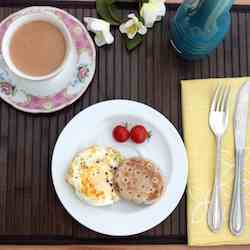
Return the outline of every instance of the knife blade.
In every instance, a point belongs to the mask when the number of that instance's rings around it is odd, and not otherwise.
[[[250,81],[248,81],[242,85],[237,95],[235,112],[234,113],[234,125],[235,147],[235,169],[234,184],[232,198],[230,216],[230,231],[236,236],[240,235],[243,230],[245,222],[245,217],[243,193],[243,179],[244,159],[246,143],[247,131],[248,125],[249,101],[250,85]]]

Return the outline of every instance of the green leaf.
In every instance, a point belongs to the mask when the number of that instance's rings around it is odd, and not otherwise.
[[[145,23],[144,18],[140,16],[138,17],[139,21],[141,21],[144,25]]]
[[[132,39],[127,38],[126,45],[127,49],[130,51],[137,47],[143,42],[144,36],[141,35],[137,33],[135,37]]]
[[[121,23],[121,19],[118,13],[118,10],[115,4],[118,1],[114,0],[96,0],[96,9],[99,16],[103,19],[108,22],[112,25],[118,25]]]
[[[110,5],[109,4],[108,9],[110,14],[113,19],[116,22],[120,24],[122,23],[122,19],[119,12],[117,8],[114,4]]]
[[[139,9],[141,9],[141,8],[144,3],[148,3],[150,1],[148,0],[139,0]]]

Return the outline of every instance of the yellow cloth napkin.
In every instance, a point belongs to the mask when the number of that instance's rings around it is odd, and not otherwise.
[[[188,219],[188,244],[194,246],[217,245],[227,245],[250,244],[250,122],[248,131],[247,148],[245,157],[244,180],[244,197],[246,208],[246,223],[244,232],[239,237],[233,236],[230,232],[228,225],[229,221],[229,215],[233,183],[235,162],[234,161],[233,115],[237,92],[242,84],[250,78],[232,78],[230,79],[220,79],[192,80],[182,81],[182,107],[184,134],[184,139],[187,150],[189,163],[189,172],[187,193]],[[231,84],[231,89],[230,114],[228,128],[223,138],[222,147],[222,173],[221,177],[222,185],[222,196],[224,215],[224,224],[220,232],[216,233],[212,233],[207,226],[207,211],[213,184],[215,168],[215,138],[209,128],[208,122],[208,118],[211,101],[216,88],[219,83]]]

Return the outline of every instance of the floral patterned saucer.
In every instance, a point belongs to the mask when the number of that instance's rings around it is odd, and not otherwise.
[[[31,113],[50,113],[61,109],[71,104],[75,101],[85,92],[93,77],[95,72],[96,54],[94,43],[82,23],[65,11],[51,7],[29,7],[11,15],[0,23],[0,43],[4,34],[11,22],[20,16],[32,13],[52,12],[61,18],[71,33],[78,55],[78,62],[76,66],[74,77],[67,87],[55,95],[45,97],[41,97],[28,94],[22,89],[18,89],[12,81],[11,75],[4,64],[2,57],[0,59],[0,97],[5,101],[19,110]]]

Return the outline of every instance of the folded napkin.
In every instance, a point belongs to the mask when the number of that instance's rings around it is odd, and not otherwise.
[[[229,215],[233,183],[235,162],[234,161],[233,115],[237,92],[242,84],[250,78],[234,78],[232,79],[222,79],[192,80],[182,81],[182,107],[184,134],[184,139],[187,150],[189,163],[189,171],[187,195],[188,219],[188,244],[197,246],[214,245],[227,245],[250,244],[250,122],[249,127],[245,160],[244,177],[244,195],[246,210],[246,223],[244,231],[239,238],[231,234],[228,226],[229,222]],[[219,83],[231,84],[231,91],[230,112],[228,128],[223,138],[222,147],[222,173],[221,177],[222,185],[222,201],[224,213],[224,225],[219,233],[212,233],[207,226],[207,215],[208,205],[212,190],[215,171],[215,153],[216,151],[215,138],[208,125],[208,118],[211,101],[216,88]]]

